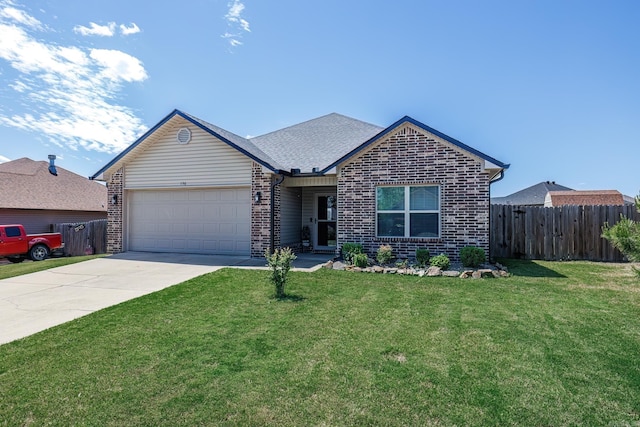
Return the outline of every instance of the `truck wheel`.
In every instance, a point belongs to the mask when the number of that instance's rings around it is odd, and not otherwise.
[[[45,259],[49,256],[49,250],[46,245],[39,244],[32,247],[29,253],[30,257],[33,261],[41,261]]]
[[[10,261],[8,262],[15,263],[19,263],[25,260],[21,257],[11,257],[7,259]]]

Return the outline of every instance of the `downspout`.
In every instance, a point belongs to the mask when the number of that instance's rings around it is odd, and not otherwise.
[[[275,187],[279,185],[284,181],[285,177],[284,175],[280,174],[278,179],[272,180],[270,191],[270,249],[270,253],[274,253],[275,249],[275,226],[274,222],[275,218],[275,206],[274,202],[275,194]]]

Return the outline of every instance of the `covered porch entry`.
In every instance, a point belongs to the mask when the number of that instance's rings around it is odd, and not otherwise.
[[[324,176],[320,177],[286,178],[281,185],[280,214],[281,218],[280,246],[296,248],[297,252],[335,253],[337,248],[337,220],[338,210],[336,178],[331,176]],[[303,246],[304,228],[308,228],[309,238],[309,246]]]

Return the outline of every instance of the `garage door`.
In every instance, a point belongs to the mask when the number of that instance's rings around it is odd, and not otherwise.
[[[249,188],[227,189],[173,190],[140,190],[130,191],[128,195],[129,229],[129,249],[135,251],[215,254],[250,255],[250,228],[251,200]]]

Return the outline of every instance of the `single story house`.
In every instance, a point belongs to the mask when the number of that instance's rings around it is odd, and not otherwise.
[[[175,252],[263,256],[265,249],[288,246],[300,248],[302,227],[309,226],[314,251],[336,252],[344,242],[359,242],[372,255],[381,244],[390,244],[398,257],[413,257],[417,248],[428,248],[432,254],[445,253],[456,260],[462,247],[473,244],[489,251],[490,184],[502,178],[507,165],[407,116],[384,128],[334,113],[256,137],[244,138],[181,111],[174,110],[91,177],[108,184],[108,252],[132,251]]]
[[[571,191],[549,191],[546,196],[544,206],[547,207],[553,207],[571,205],[614,205],[621,206],[625,204],[623,196],[618,190],[573,190]]]
[[[23,224],[28,233],[42,233],[52,231],[52,225],[59,223],[76,223],[107,218],[107,190],[105,186],[69,171],[54,164],[55,156],[50,156],[50,162],[22,158],[0,164],[0,224]]]
[[[571,188],[558,184],[554,181],[545,181],[523,189],[504,197],[491,197],[491,204],[519,205],[520,206],[545,206],[545,200],[549,191],[574,191]]]

